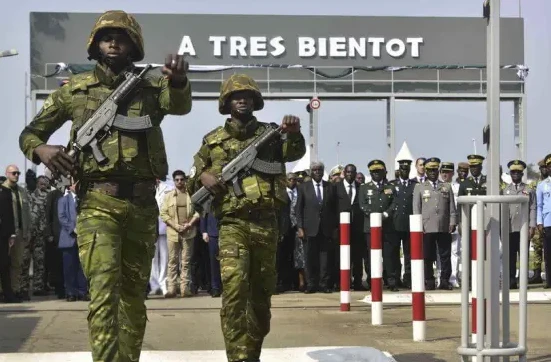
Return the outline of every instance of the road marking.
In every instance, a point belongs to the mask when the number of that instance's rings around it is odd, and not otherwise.
[[[425,293],[425,302],[427,305],[448,304],[461,304],[461,292],[448,293],[444,292],[445,293]],[[383,304],[412,304],[412,299],[411,292],[407,293],[385,293],[383,296]],[[547,302],[551,301],[551,292],[527,292],[528,302]],[[519,298],[519,292],[510,292],[510,304],[518,304]],[[357,300],[360,302],[371,304],[371,295],[367,295],[363,299]],[[502,300],[501,293],[500,295],[500,301]]]
[[[337,362],[347,361],[364,362],[396,362],[391,354],[369,347],[347,346],[331,346],[327,347],[274,348],[262,349],[261,362],[279,362],[283,361],[302,362],[332,361]],[[203,351],[143,351],[139,362],[218,362],[227,360],[224,350],[207,350]],[[56,352],[54,353],[18,353],[0,354],[0,362],[93,362],[89,352]]]

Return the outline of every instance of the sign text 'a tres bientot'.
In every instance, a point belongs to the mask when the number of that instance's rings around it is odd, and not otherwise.
[[[281,57],[286,51],[288,46],[296,46],[297,55],[301,58],[325,57],[336,58],[379,58],[385,54],[394,58],[400,58],[407,55],[414,58],[420,58],[420,49],[424,42],[422,37],[393,38],[375,37],[317,37],[299,36],[291,42],[280,36],[271,37],[261,36],[239,36],[209,35],[208,40],[212,48],[212,55],[216,57],[248,57],[252,58]],[[187,35],[183,35],[181,41],[178,54],[194,57],[197,53],[192,38]]]

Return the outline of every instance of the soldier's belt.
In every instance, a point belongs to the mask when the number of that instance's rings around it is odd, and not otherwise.
[[[98,182],[90,182],[88,185],[87,190],[93,191],[117,198],[126,199],[132,199],[141,196],[145,197],[155,195],[155,181],[142,181],[134,182],[130,181],[126,182],[114,182],[100,181]]]
[[[235,218],[247,220],[269,220],[275,218],[276,214],[275,210],[269,209],[253,209],[251,210],[239,210],[232,212],[226,213],[224,216],[232,218]]]

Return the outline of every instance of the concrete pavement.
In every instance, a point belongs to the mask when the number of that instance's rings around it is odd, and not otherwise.
[[[263,361],[270,362],[272,358],[284,360],[333,362],[349,360],[343,358],[359,347],[370,347],[390,353],[397,362],[428,362],[459,361],[456,350],[460,339],[460,305],[427,305],[427,342],[412,342],[411,307],[403,304],[386,304],[383,318],[384,326],[371,326],[370,306],[361,300],[366,296],[366,292],[352,292],[352,310],[348,312],[339,312],[339,294],[311,294],[287,293],[273,297],[272,329],[264,344],[266,351]],[[27,353],[89,351],[86,318],[87,302],[70,303],[49,298],[38,298],[32,302],[15,305],[0,304],[0,352],[18,354],[0,355],[0,362],[37,361],[40,355],[32,354],[27,360],[21,359]],[[224,343],[221,335],[219,314],[220,300],[201,295],[193,298],[166,300],[155,296],[147,301],[149,321],[143,347],[144,351],[195,351],[177,353],[175,361],[195,361],[195,354],[202,361],[208,361],[207,356],[223,356]],[[551,304],[546,301],[529,305],[529,362],[551,361],[551,347],[548,330],[551,320]],[[512,320],[512,341],[517,337],[517,308],[514,304],[511,308]],[[299,347],[307,349],[288,350]],[[61,361],[58,357],[51,360]]]

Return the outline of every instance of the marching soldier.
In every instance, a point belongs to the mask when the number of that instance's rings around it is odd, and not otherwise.
[[[437,251],[440,258],[442,268],[440,278],[439,289],[452,290],[453,288],[449,281],[451,273],[451,263],[450,259],[451,249],[451,234],[456,230],[456,208],[452,189],[450,184],[439,181],[438,178],[440,163],[440,159],[435,157],[427,159],[425,165],[427,180],[416,185],[413,196],[413,214],[422,214],[423,222],[424,239],[425,279],[427,290],[434,290],[436,286],[434,277],[433,264],[437,258]]]
[[[541,276],[542,267],[543,247],[543,236],[541,232],[536,227],[535,233],[531,240],[532,246],[534,251],[533,255],[533,259],[534,275],[529,280],[529,284],[539,284],[543,283]],[[537,185],[548,177],[548,171],[546,166],[544,160],[538,162],[540,174],[540,178],[538,180],[534,180],[530,183],[529,187],[535,191],[537,190]]]
[[[270,330],[270,314],[271,299],[276,287],[276,258],[278,239],[278,213],[288,201],[286,185],[285,163],[299,160],[306,152],[305,140],[300,131],[300,119],[294,116],[284,116],[282,122],[283,136],[275,138],[259,150],[258,157],[282,172],[268,174],[252,169],[240,182],[245,195],[237,197],[233,189],[221,184],[218,177],[224,165],[231,161],[252,141],[265,131],[271,124],[259,122],[252,112],[263,109],[264,102],[257,84],[250,76],[235,73],[221,85],[218,110],[221,115],[230,115],[222,126],[216,128],[205,136],[201,147],[195,155],[188,183],[188,189],[191,195],[203,186],[215,195],[211,208],[219,223],[219,253],[223,290],[222,294],[221,323],[228,361],[259,361],[263,342]]]
[[[400,264],[399,245],[396,235],[393,223],[393,213],[395,209],[395,193],[393,185],[385,181],[387,170],[384,162],[380,160],[373,160],[367,165],[372,179],[371,181],[360,186],[359,197],[359,201],[360,207],[365,214],[364,225],[364,230],[368,247],[368,256],[371,249],[371,240],[370,213],[382,213],[383,253],[383,261],[387,284],[390,291],[398,291],[397,285],[399,277],[398,273]],[[366,270],[370,271],[370,262],[366,266]],[[370,282],[370,274],[366,279]]]
[[[411,288],[411,263],[410,240],[410,227],[409,216],[413,214],[413,192],[418,180],[409,178],[412,161],[407,159],[397,161],[399,166],[399,177],[391,182],[395,188],[395,209],[393,213],[393,222],[397,237],[398,247],[401,241],[404,258],[404,267],[403,286],[407,288]],[[398,277],[398,281],[401,275],[401,268],[399,268]]]
[[[503,195],[525,195],[529,196],[529,215],[530,237],[534,235],[536,224],[536,200],[535,191],[522,181],[526,164],[520,160],[513,160],[508,163],[508,167],[510,171],[512,182],[504,188]],[[520,215],[521,209],[521,204],[516,204],[509,206],[510,214],[509,219],[510,223],[509,236],[509,261],[510,289],[518,289],[518,283],[516,279],[516,270],[517,254],[520,250],[520,235],[522,219]]]
[[[168,172],[168,165],[160,123],[166,115],[186,115],[192,108],[191,87],[186,74],[189,65],[180,55],[172,54],[166,57],[161,76],[147,75],[136,88],[118,107],[117,113],[132,118],[148,115],[152,127],[134,132],[112,129],[99,145],[107,161],[99,164],[89,151],[84,149],[75,157],[71,157],[63,146],[46,144],[49,138],[68,120],[72,120],[71,143],[75,140],[77,132],[116,88],[127,79],[126,72],[137,72],[133,63],[144,59],[144,47],[141,27],[133,16],[122,11],[108,11],[99,17],[90,35],[87,48],[89,59],[98,60],[94,69],[74,76],[46,99],[41,110],[20,135],[20,146],[26,157],[37,164],[41,162],[52,171],[55,177],[73,175],[79,184],[78,197],[79,201],[76,231],[81,263],[89,284],[91,299],[88,317],[89,334],[93,361],[139,361],[147,322],[144,292],[147,288],[158,231],[157,226],[159,211],[155,197],[156,179],[165,179]]]

